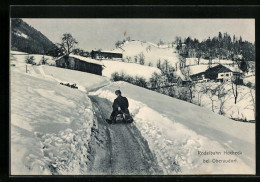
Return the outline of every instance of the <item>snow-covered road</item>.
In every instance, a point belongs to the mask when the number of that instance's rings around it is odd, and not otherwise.
[[[109,100],[101,98],[97,96],[90,96],[92,102],[94,107],[96,117],[97,117],[99,132],[104,132],[101,130],[106,130],[106,143],[103,154],[107,153],[110,156],[104,155],[97,155],[94,163],[95,169],[91,172],[99,174],[103,172],[109,175],[141,175],[158,174],[162,174],[162,171],[158,167],[157,160],[151,152],[147,142],[142,136],[138,129],[132,124],[127,124],[119,123],[110,125],[105,122],[105,118],[108,118],[112,108],[111,107],[112,104]],[[103,156],[103,158],[99,157]]]

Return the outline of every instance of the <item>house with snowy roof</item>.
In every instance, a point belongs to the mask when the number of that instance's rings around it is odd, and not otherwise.
[[[219,64],[210,68],[209,68],[203,72],[198,73],[190,76],[190,77],[192,80],[193,81],[210,80],[221,81],[219,82],[231,81],[233,77],[238,77],[241,75],[242,71],[238,68],[229,68],[225,66],[221,65],[223,64]]]
[[[66,55],[58,58],[54,61],[56,61],[56,66],[59,67],[64,68],[86,72],[99,75],[102,75],[103,63],[100,61],[93,59],[81,56],[71,54],[68,56]],[[67,60],[67,65],[66,63]]]

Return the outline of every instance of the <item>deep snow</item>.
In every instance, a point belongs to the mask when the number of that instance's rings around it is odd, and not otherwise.
[[[90,132],[93,122],[92,104],[88,97],[79,90],[69,88],[50,81],[30,76],[23,73],[16,72],[12,72],[11,77],[11,154],[11,175],[28,174],[50,174],[54,173],[61,174],[81,174],[83,169],[88,170],[86,163],[87,159],[85,156],[87,152],[88,141],[90,137]]]
[[[165,60],[168,60],[170,64],[175,67],[175,63],[179,62],[179,56],[176,49],[176,45],[168,47],[168,45],[162,46],[158,46],[154,44],[149,42],[135,41],[126,41],[125,43],[118,48],[112,51],[114,52],[118,52],[123,54],[123,57],[126,61],[128,57],[133,63],[134,61],[136,56],[138,60],[139,60],[138,56],[142,53],[143,53],[145,61],[145,65],[148,65],[150,61],[151,62],[153,67],[156,67],[158,59],[159,61],[159,58],[162,64]]]
[[[142,65],[135,63],[122,62],[116,61],[106,60],[102,60],[102,64],[103,63],[105,67],[102,72],[103,75],[109,77],[107,78],[111,78],[111,75],[116,72],[120,73],[119,74],[123,73],[126,75],[134,77],[137,76],[145,78],[147,82],[151,78],[153,73],[161,74],[159,73],[161,73],[160,69],[154,67],[150,67]]]
[[[27,65],[27,74],[26,72],[25,55],[13,55],[11,63],[16,66],[11,66],[11,73],[10,77],[11,83],[11,118],[10,122],[11,140],[11,175],[38,175],[61,174],[87,174],[93,155],[90,149],[91,129],[93,127],[94,119],[92,104],[85,91],[101,86],[107,82],[107,78],[91,74],[71,70],[67,70],[46,65],[38,66]],[[67,83],[76,83],[79,89],[73,89],[60,84],[60,82]]]
[[[129,98],[130,110],[134,117],[134,123],[148,142],[152,152],[156,155],[160,167],[164,170],[164,174],[177,174],[172,170],[176,164],[180,165],[180,174],[255,174],[255,125],[251,123],[244,123],[235,121],[216,114],[207,109],[151,91],[123,82],[116,82],[108,85],[95,92],[90,93],[90,94],[109,99],[111,102],[115,98],[114,91],[120,87],[123,95]],[[224,153],[224,151],[233,151],[241,151],[243,155],[237,156],[231,156],[227,155],[215,156],[214,155],[202,156],[198,155],[198,151],[218,151]],[[237,162],[232,164],[223,164],[203,163],[203,159],[208,159],[212,160],[213,158],[222,159],[237,159]]]

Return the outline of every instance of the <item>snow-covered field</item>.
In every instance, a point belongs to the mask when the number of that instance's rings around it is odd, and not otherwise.
[[[121,44],[120,48],[114,49],[113,52],[118,52],[123,54],[123,58],[127,61],[130,60],[131,62],[135,62],[135,56],[139,61],[139,55],[142,54],[144,55],[145,65],[149,65],[149,61],[151,63],[153,67],[156,67],[157,63],[157,62],[160,58],[161,63],[162,63],[166,60],[168,60],[171,65],[175,67],[175,63],[179,62],[179,56],[176,49],[176,45],[173,46],[175,47],[169,47],[168,49],[168,45],[164,46],[158,46],[154,44],[149,42],[135,41],[127,41],[122,45]]]
[[[15,64],[17,61],[15,60],[19,60],[18,63],[19,64],[23,64],[24,66],[24,62],[27,56],[32,56],[34,57],[34,61],[37,65],[40,64],[41,61],[43,57],[43,55],[37,54],[29,54],[24,52],[14,51],[10,51],[11,55],[11,64]],[[56,59],[51,56],[44,55],[44,57],[46,60],[46,64],[49,65],[55,66],[56,65],[55,60]]]
[[[146,66],[138,64],[132,63],[123,62],[107,60],[102,60],[102,62],[105,66],[105,67],[102,72],[103,75],[109,77],[107,78],[111,78],[111,74],[118,72],[119,74],[123,72],[126,75],[134,77],[136,76],[145,78],[148,82],[154,72],[160,74],[161,72],[158,68]]]
[[[234,63],[232,60],[215,59],[214,59],[212,59],[212,64],[217,64],[230,65]],[[186,58],[186,64],[187,66],[192,65],[198,65],[198,58]],[[200,57],[199,64],[206,65],[210,62],[208,61],[210,60],[201,58]]]
[[[243,123],[232,120],[214,113],[207,109],[179,100],[139,87],[123,82],[115,82],[98,90],[89,94],[109,99],[111,102],[115,98],[114,91],[120,87],[123,95],[129,98],[130,107],[130,111],[134,116],[135,121],[134,123],[138,128],[146,139],[152,151],[156,156],[159,164],[165,174],[255,174],[255,125],[251,123]],[[205,151],[210,152],[221,152],[221,155],[203,155]],[[224,151],[231,151],[238,152],[237,155],[225,155]],[[218,160],[222,160],[222,163],[213,163]],[[176,166],[180,166],[179,170],[176,171]],[[231,159],[234,163],[228,163]],[[206,163],[207,159],[211,162]],[[227,162],[223,163],[224,159]]]

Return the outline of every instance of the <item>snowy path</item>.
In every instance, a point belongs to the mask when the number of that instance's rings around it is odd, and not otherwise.
[[[95,110],[99,130],[106,130],[107,137],[106,146],[106,152],[103,152],[103,155],[96,155],[96,158],[93,166],[95,166],[95,170],[91,170],[94,172],[97,170],[101,172],[113,175],[136,175],[159,174],[163,173],[158,169],[157,162],[150,150],[146,140],[144,140],[139,131],[134,125],[130,124],[124,124],[120,123],[109,125],[103,120],[109,117],[111,111],[111,107],[112,103],[108,100],[95,96],[90,96],[92,102]],[[106,153],[109,155],[104,155]]]

